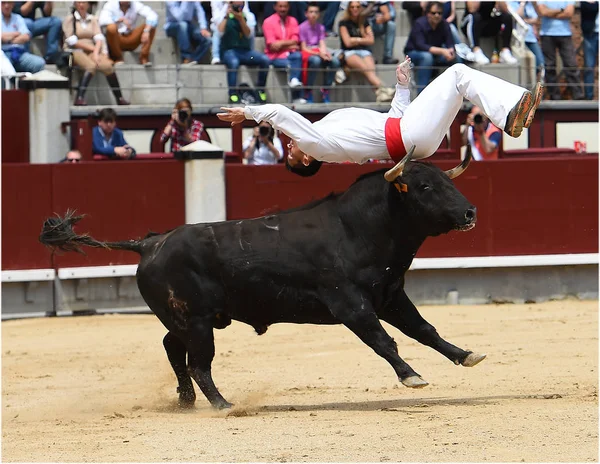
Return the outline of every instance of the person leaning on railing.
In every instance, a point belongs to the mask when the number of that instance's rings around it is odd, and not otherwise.
[[[176,102],[175,106],[172,111],[170,120],[164,128],[160,139],[161,143],[165,143],[170,139],[172,140],[171,151],[173,152],[180,151],[182,147],[196,141],[201,140],[204,129],[203,123],[193,118],[192,113],[193,109],[190,100],[186,98],[182,98]]]

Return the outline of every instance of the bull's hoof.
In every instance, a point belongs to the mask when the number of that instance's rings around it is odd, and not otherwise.
[[[402,384],[410,388],[421,388],[425,387],[430,384],[423,379],[419,376],[412,376],[401,380]]]
[[[481,354],[473,353],[471,352],[462,362],[461,364],[466,367],[472,367],[476,365],[486,358],[487,354]]]
[[[233,406],[233,404],[225,400],[221,401],[216,401],[213,403],[211,403],[212,407],[219,410],[227,409],[231,409]]]
[[[177,390],[179,394],[178,405],[180,408],[186,409],[193,408],[196,400],[196,396],[194,390],[182,389],[178,387]]]

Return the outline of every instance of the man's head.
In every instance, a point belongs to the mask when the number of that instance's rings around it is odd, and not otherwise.
[[[300,150],[294,140],[290,140],[287,146],[289,151],[286,157],[286,168],[290,171],[301,176],[306,177],[312,176],[320,169],[322,162],[317,160]]]
[[[427,4],[426,9],[426,15],[429,23],[434,29],[440,24],[443,19],[443,3],[436,1],[432,1]]]
[[[14,4],[11,2],[6,1],[1,3],[1,9],[3,17],[8,18],[11,16]]]
[[[82,157],[81,153],[77,150],[72,150],[68,152],[63,160],[61,160],[61,163],[77,163],[81,162]]]
[[[317,21],[320,15],[320,8],[318,2],[309,2],[306,10],[305,15],[310,24],[315,24]]]
[[[289,10],[289,2],[285,1],[277,1],[274,6],[275,13],[279,15],[281,19],[285,19],[287,17]]]
[[[100,111],[98,124],[100,128],[101,128],[105,135],[110,135],[113,131],[116,126],[116,121],[117,115],[115,111],[111,108],[105,108]]]
[[[121,1],[119,2],[121,10],[128,10],[130,7],[131,2],[127,1]]]

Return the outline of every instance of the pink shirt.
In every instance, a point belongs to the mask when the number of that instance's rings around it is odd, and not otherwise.
[[[285,24],[282,24],[279,15],[275,13],[264,20],[262,28],[265,40],[265,53],[269,59],[287,58],[290,52],[286,50],[284,51],[274,52],[270,50],[270,45],[274,42],[282,40],[294,40],[299,43],[299,27],[297,21],[294,17],[288,15],[285,20]]]

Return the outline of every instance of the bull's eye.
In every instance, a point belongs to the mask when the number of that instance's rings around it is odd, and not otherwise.
[[[430,186],[426,184],[421,184],[419,187],[420,190],[422,191],[426,191],[430,189]]]

